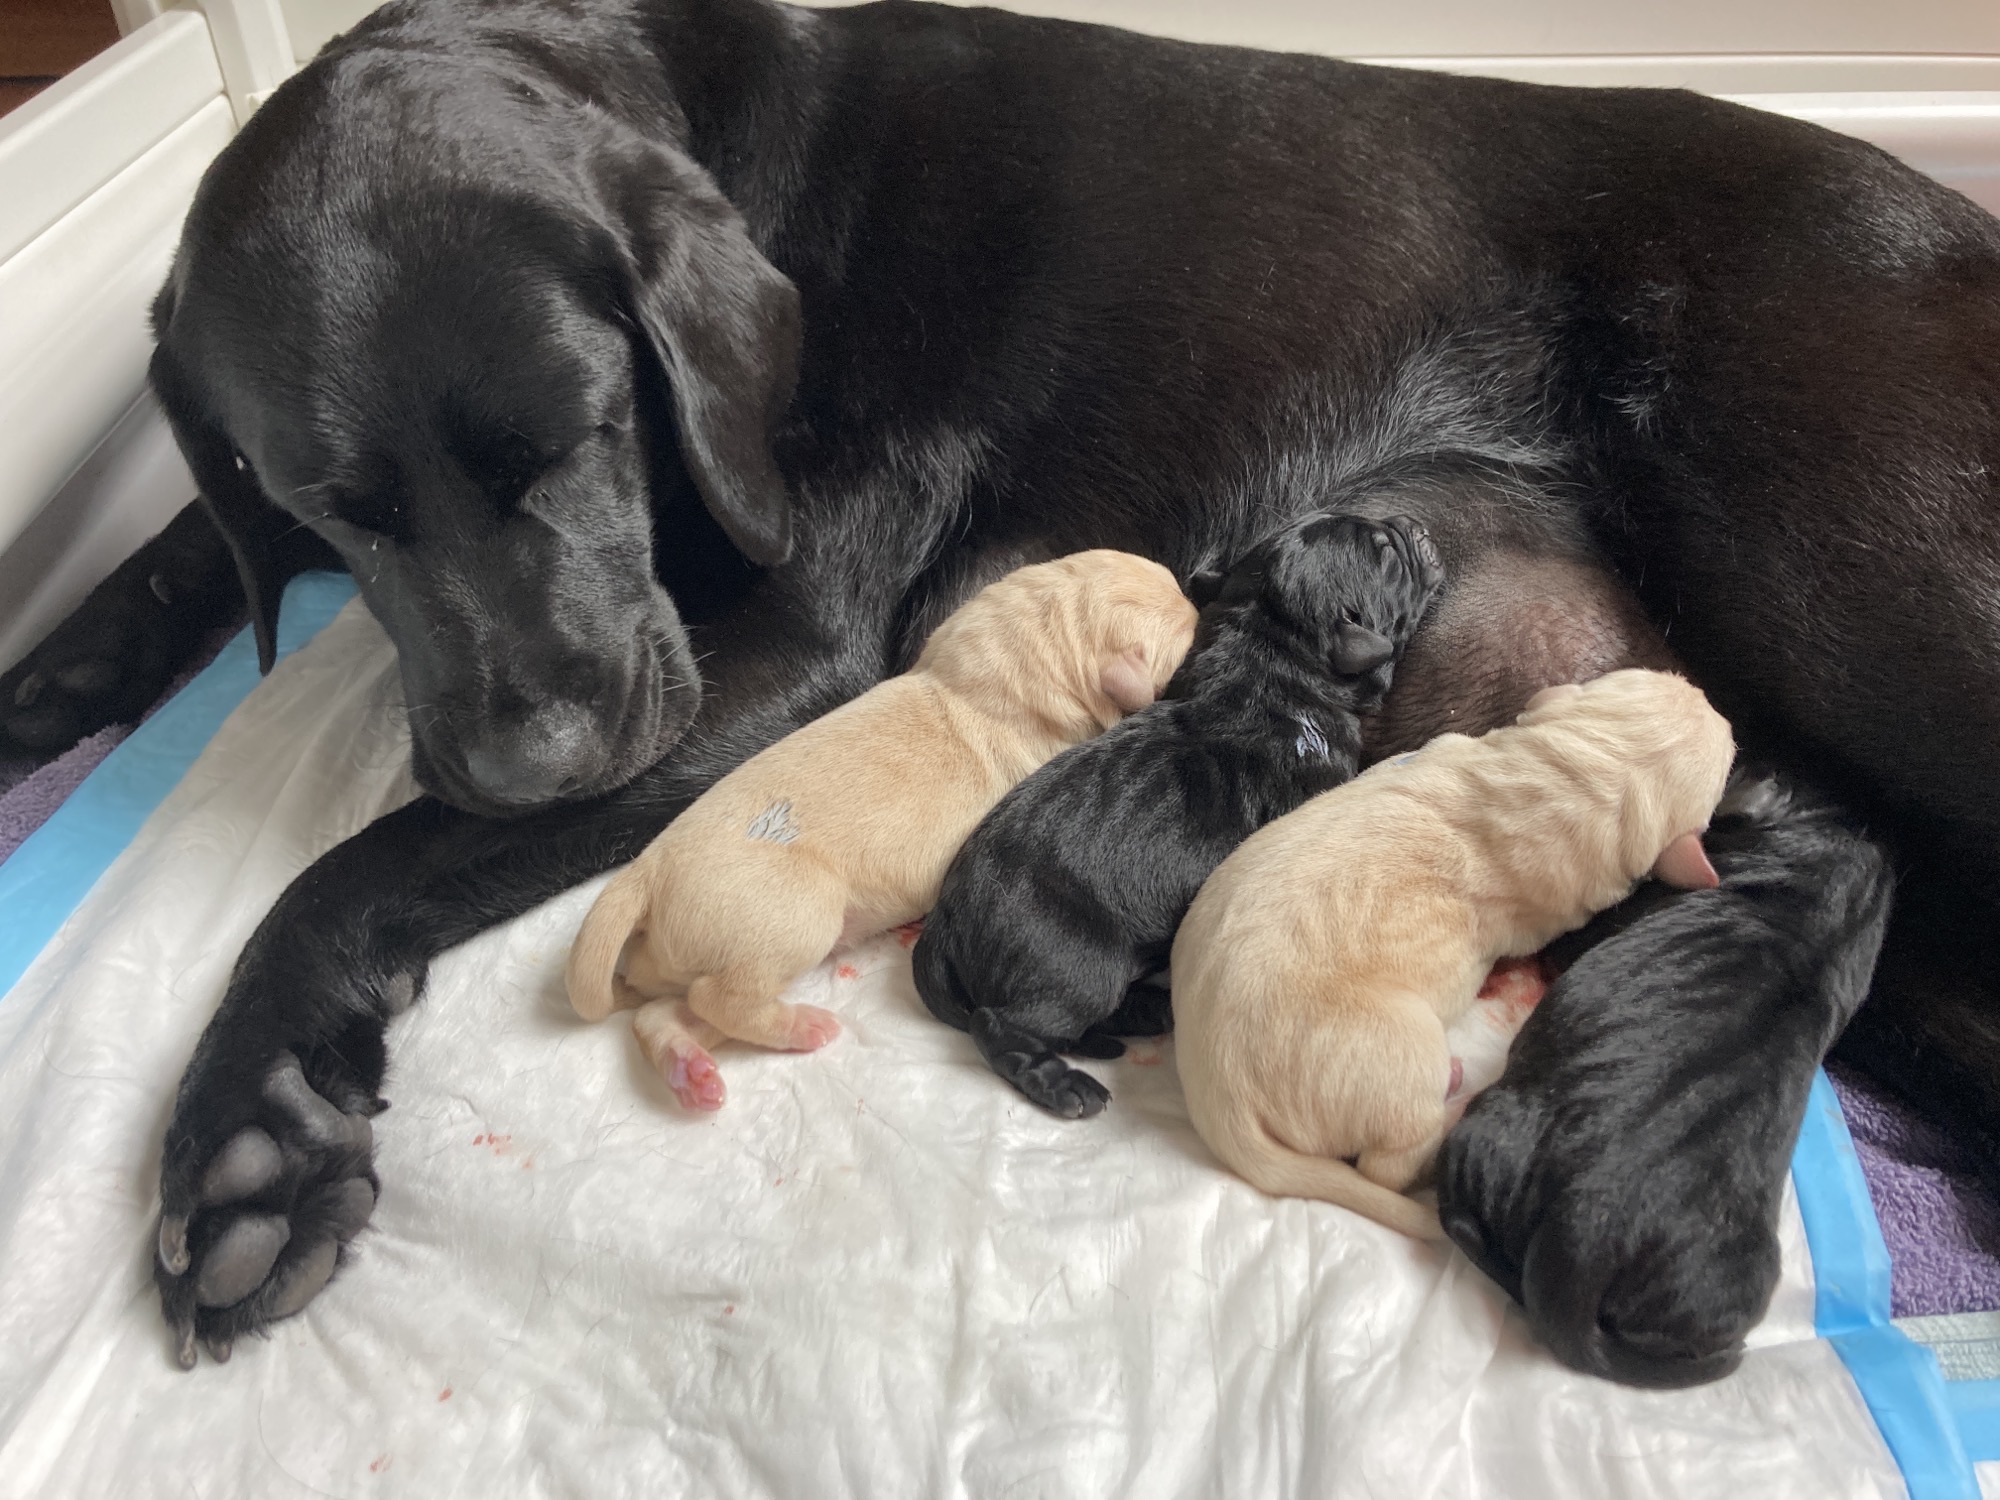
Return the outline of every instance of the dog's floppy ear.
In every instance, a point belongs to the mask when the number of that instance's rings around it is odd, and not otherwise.
[[[1387,637],[1360,625],[1344,621],[1336,626],[1333,635],[1332,664],[1338,673],[1349,676],[1358,676],[1374,670],[1393,659],[1395,652],[1394,643]]]
[[[1719,886],[1720,880],[1705,852],[1698,833],[1690,832],[1675,838],[1660,855],[1652,870],[1653,875],[1666,884],[1688,890],[1712,889]]]
[[[1100,687],[1105,694],[1122,712],[1130,714],[1148,706],[1155,701],[1154,675],[1148,654],[1142,645],[1134,645],[1105,659],[1100,670]]]
[[[772,437],[796,384],[801,336],[798,291],[755,248],[740,215],[698,166],[672,152],[650,148],[636,160],[623,154],[614,170],[628,175],[618,195],[627,206],[632,311],[668,376],[683,457],[705,505],[738,549],[755,564],[770,566],[784,561],[791,551],[791,510],[785,484],[772,453]]]
[[[196,481],[200,501],[224,537],[234,559],[246,599],[262,672],[268,673],[275,663],[278,616],[286,575],[278,564],[275,547],[280,536],[297,524],[267,499],[254,475],[181,377],[163,345],[151,358],[150,377],[180,448]],[[155,306],[155,324],[163,334],[173,303],[164,291]]]

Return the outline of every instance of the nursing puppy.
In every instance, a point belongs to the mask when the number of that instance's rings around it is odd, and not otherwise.
[[[1180,665],[1193,637],[1197,612],[1162,566],[1120,551],[1097,550],[1019,569],[983,590],[938,626],[910,672],[883,683],[749,759],[697,800],[600,893],[574,944],[566,974],[572,1005],[584,1019],[601,1019],[623,997],[645,997],[634,1030],[683,1105],[708,1111],[721,1106],[725,1087],[707,1048],[724,1035],[792,1051],[817,1049],[838,1034],[838,1022],[826,1010],[780,1001],[782,989],[838,946],[913,919],[931,908],[950,857],[1002,794],[1057,753],[1152,702]],[[634,946],[622,980],[615,970],[629,944]]]
[[[1162,702],[1042,768],[998,804],[955,859],[913,955],[917,988],[935,1016],[970,1033],[989,1065],[1036,1104],[1071,1119],[1097,1113],[1110,1100],[1107,1089],[1057,1056],[1059,1048],[1117,1055],[1115,1036],[1165,1029],[1158,991],[1134,983],[1164,966],[1175,929],[1208,872],[1257,827],[1354,775],[1361,741],[1357,713],[1381,701],[1395,664],[1443,576],[1429,535],[1412,519],[1317,515],[1297,520],[1259,544],[1234,566],[1203,612],[1196,646]]]
[[[1447,734],[1262,829],[1220,866],[1193,904],[1171,952],[1177,1057],[1193,1125],[1223,1163],[1266,1192],[1330,1200],[1416,1237],[1442,1237],[1436,1213],[1402,1196],[1439,1150],[1454,1082],[1445,1029],[1466,1012],[1496,959],[1530,954],[1623,899],[1646,872],[1689,889],[1717,883],[1698,841],[1725,787],[1734,753],[1729,726],[1691,683],[1667,673],[1627,670],[1538,693],[1516,723],[1478,738]]]
[[[1437,1170],[1441,1216],[1450,1239],[1524,1307],[1535,1330],[1571,1367],[1636,1386],[1679,1387],[1721,1378],[1739,1362],[1744,1337],[1764,1313],[1781,1270],[1775,1227],[1814,1069],[1864,1000],[1888,922],[1894,881],[1885,855],[1855,820],[1822,794],[1764,770],[1739,768],[1702,842],[1721,880],[1717,888],[1680,892],[1650,883],[1546,952],[1559,975],[1516,1039],[1503,1078],[1475,1099],[1445,1142]],[[1697,1029],[1705,1040],[1695,1062],[1673,1047]],[[1783,1070],[1770,1068],[1773,1051],[1789,1059]]]

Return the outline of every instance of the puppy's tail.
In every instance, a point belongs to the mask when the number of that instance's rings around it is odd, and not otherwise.
[[[1211,1142],[1229,1165],[1254,1186],[1271,1195],[1311,1198],[1344,1207],[1411,1237],[1434,1241],[1446,1238],[1436,1211],[1372,1180],[1344,1161],[1301,1154],[1274,1138],[1257,1122],[1248,1122],[1249,1129],[1232,1142]]]
[[[603,889],[585,919],[570,952],[566,973],[567,989],[574,1011],[585,1020],[598,1021],[610,1014],[617,1004],[617,965],[632,934],[641,927],[647,913],[648,894],[644,880],[629,869],[619,874]]]

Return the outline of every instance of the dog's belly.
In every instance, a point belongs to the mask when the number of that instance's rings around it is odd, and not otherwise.
[[[1396,670],[1393,688],[1382,708],[1364,721],[1364,759],[1371,762],[1414,749],[1445,731],[1476,735],[1513,721],[1540,687],[1585,680],[1628,666],[1683,670],[1626,588],[1603,566],[1581,558],[1537,555],[1507,547],[1486,552],[1449,579]]]

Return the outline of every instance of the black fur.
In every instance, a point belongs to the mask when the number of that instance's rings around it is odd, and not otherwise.
[[[1613,565],[1743,739],[1826,781],[1888,834],[1919,839],[1989,927],[2000,882],[2000,606],[1990,582],[2000,563],[2000,225],[1871,147],[1798,123],[1675,92],[1566,90],[1198,46],[989,11],[894,3],[805,12],[755,0],[394,0],[276,90],[213,165],[190,214],[160,313],[157,383],[262,620],[291,561],[273,548],[302,523],[344,556],[399,647],[426,797],[324,856],[282,896],[246,951],[182,1084],[161,1169],[165,1218],[169,1315],[185,1334],[250,1330],[290,1301],[265,1285],[233,1308],[190,1310],[180,1288],[251,1213],[287,1215],[301,1261],[340,1243],[319,1202],[359,1203],[366,1151],[319,1138],[265,1095],[286,1053],[347,1113],[380,1095],[387,1024],[440,951],[622,860],[743,757],[892,672],[966,591],[1013,563],[1101,544],[1149,553],[1188,578],[1308,510],[1416,515],[1439,544],[1459,600],[1498,598],[1523,558],[1580,557]],[[1901,1010],[1902,1057],[1955,1057],[1966,1108],[2000,1119],[2000,1042],[1955,1008]],[[285,1166],[251,1205],[204,1194],[210,1168],[249,1129],[271,1130]],[[1728,1066],[1794,1090],[1808,1049],[1750,1036]],[[1688,1212],[1759,1217],[1768,1182],[1704,1181]],[[1434,691],[1423,630],[1397,671],[1404,691]],[[1471,676],[1509,639],[1448,636]],[[1477,729],[1450,698],[1398,720]],[[1551,1204],[1623,1193],[1584,1170]],[[1697,957],[1665,956],[1690,995],[1714,979]],[[1740,1154],[1769,1179],[1773,1163],[1750,1124]],[[1665,1330],[1686,1322],[1666,1297],[1646,1311]],[[1993,1003],[1987,975],[1953,989]]]
[[[1096,1114],[1111,1098],[1099,1081],[1062,1061],[1058,1050],[1106,1051],[1095,1036],[1120,1034],[1116,1013],[1135,984],[1165,967],[1174,934],[1204,880],[1235,847],[1264,824],[1355,775],[1361,751],[1359,712],[1376,706],[1390,686],[1395,663],[1441,580],[1441,562],[1425,531],[1405,517],[1377,522],[1340,516],[1304,518],[1257,545],[1232,569],[1201,617],[1195,646],[1161,701],[1055,758],[1007,795],[972,834],[951,866],[912,956],[918,991],[934,1015],[971,1035],[990,1067],[1037,1105],[1070,1119]]]
[[[1892,880],[1881,850],[1827,800],[1768,776],[1739,772],[1704,841],[1722,884],[1711,891],[1681,892],[1653,883],[1549,950],[1561,973],[1516,1040],[1503,1079],[1476,1098],[1445,1144],[1439,1171],[1440,1211],[1449,1236],[1524,1306],[1534,1328],[1569,1365],[1637,1386],[1683,1386],[1716,1378],[1734,1367],[1781,1274],[1775,1224],[1812,1073],[1863,1001],[1889,916]]]

